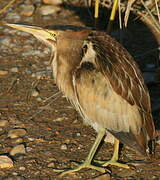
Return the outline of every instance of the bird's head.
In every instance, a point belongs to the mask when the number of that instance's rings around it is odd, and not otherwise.
[[[60,47],[61,46],[62,49],[66,44],[66,42],[70,43],[74,41],[74,40],[78,41],[79,40],[81,41],[87,35],[90,30],[86,30],[86,28],[69,25],[70,26],[56,25],[55,26],[48,28],[43,28],[35,26],[26,25],[7,23],[4,24],[15,29],[32,34],[34,36],[39,40],[43,42],[47,45],[51,47],[53,50],[57,45],[57,41]]]

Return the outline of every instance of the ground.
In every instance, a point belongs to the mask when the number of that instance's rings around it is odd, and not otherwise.
[[[52,168],[61,168],[74,166],[73,161],[81,161],[85,159],[96,137],[96,132],[90,127],[84,125],[80,116],[66,99],[64,95],[58,91],[53,79],[49,62],[50,52],[48,48],[40,43],[35,38],[28,34],[13,30],[5,26],[1,26],[0,29],[0,114],[0,121],[5,120],[6,124],[0,128],[0,155],[7,155],[13,160],[14,164],[13,168],[4,169],[0,169],[0,180],[3,179],[24,180],[22,179],[36,180],[40,179],[44,180],[48,180],[52,179],[56,180],[65,179],[79,180],[98,179],[102,174],[93,170],[82,170],[76,173],[63,177],[59,177],[57,173],[53,172]],[[159,112],[160,108],[159,89],[159,85],[151,80],[155,74],[155,70],[158,66],[158,57],[156,49],[158,46],[154,38],[146,27],[135,19],[131,20],[127,29],[123,31],[123,44],[136,59],[141,69],[147,77],[148,86],[151,94],[154,119],[155,119],[156,129],[159,129]],[[10,22],[22,23],[43,26],[58,24],[70,24],[88,26],[93,27],[93,21],[87,9],[82,6],[77,0],[75,4],[61,6],[58,11],[50,15],[42,16],[38,9],[44,5],[38,0],[36,1],[26,1],[25,6],[34,5],[35,11],[29,16],[23,15],[23,1],[17,2],[4,13],[0,15],[1,19]],[[124,162],[128,162],[135,166],[133,169],[127,170],[115,167],[109,167],[110,172],[109,179],[160,179],[160,146],[157,144],[155,158],[152,160],[144,160],[143,157],[132,150],[124,146],[121,151],[120,156],[120,160]],[[96,156],[97,159],[109,159],[112,154],[112,145],[103,143],[99,151]],[[17,144],[23,144],[27,153],[17,154],[11,157],[10,152]],[[14,129],[24,129],[27,133],[16,138],[9,138],[8,133]],[[114,37],[118,39],[119,31],[115,28],[113,34]],[[4,7],[9,0],[0,3],[0,8]],[[98,27],[104,30],[106,21],[101,26],[101,21]]]

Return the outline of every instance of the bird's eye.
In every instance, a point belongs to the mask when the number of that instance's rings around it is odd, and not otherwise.
[[[50,33],[50,34],[54,39],[55,41],[57,38],[57,37],[55,33]]]

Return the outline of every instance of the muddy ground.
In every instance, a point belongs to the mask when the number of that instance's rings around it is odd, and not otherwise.
[[[0,95],[0,120],[5,120],[6,123],[0,129],[0,155],[7,155],[13,160],[14,164],[13,168],[0,169],[0,179],[11,180],[21,180],[25,179],[30,180],[58,180],[62,179],[75,180],[83,179],[84,180],[100,178],[102,174],[93,170],[85,169],[71,175],[68,175],[62,178],[57,175],[51,168],[62,168],[74,166],[73,160],[79,162],[85,159],[95,139],[96,135],[95,131],[90,127],[83,125],[81,117],[72,107],[61,93],[59,93],[52,77],[49,61],[50,52],[48,48],[40,43],[35,38],[28,34],[17,31],[1,25],[0,30]],[[145,25],[133,18],[129,22],[128,28],[123,31],[123,43],[130,53],[136,58],[139,65],[145,76],[152,98],[153,113],[157,130],[160,126],[159,119],[160,102],[159,93],[159,86],[156,79],[156,71],[158,67],[158,52],[156,49],[158,46],[154,38]],[[68,5],[66,4],[59,6],[57,11],[49,15],[42,15],[39,8],[45,5],[39,0],[34,1],[18,1],[4,13],[0,15],[0,19],[8,22],[17,23],[22,23],[43,26],[58,24],[70,24],[94,27],[94,21],[90,14],[93,10],[89,10],[78,1]],[[131,162],[136,159],[135,168],[130,170],[114,167],[107,167],[111,172],[107,179],[160,179],[160,146],[157,144],[155,159],[150,161],[148,160],[144,161],[142,157],[130,149],[124,146],[121,151],[120,156],[120,160],[126,162]],[[103,143],[100,149],[96,156],[97,159],[103,159],[107,160],[111,157],[113,147],[109,144]],[[16,138],[9,138],[8,133],[14,129],[24,129],[27,133]],[[10,151],[19,144],[24,144],[26,152],[11,156]],[[25,3],[25,7],[33,4],[34,10],[29,16],[23,13]],[[102,18],[98,25],[98,29],[105,30],[107,20]],[[113,36],[119,39],[119,32],[115,25]],[[0,8],[1,10],[9,1],[1,1]],[[106,10],[102,9],[100,17],[104,17]]]

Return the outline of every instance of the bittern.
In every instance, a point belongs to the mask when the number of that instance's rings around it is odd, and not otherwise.
[[[6,24],[9,26],[16,29],[30,33],[38,39],[46,43],[51,49],[51,65],[56,83],[59,88],[74,106],[76,110],[80,113],[85,123],[90,125],[95,129],[98,134],[94,143],[85,161],[77,167],[70,169],[53,170],[57,172],[62,172],[62,175],[77,171],[83,168],[89,168],[97,170],[104,173],[107,165],[113,165],[124,168],[130,168],[127,164],[118,163],[119,141],[146,156],[149,154],[149,143],[155,140],[155,128],[151,112],[150,96],[139,69],[136,63],[126,49],[115,40],[104,32],[94,31],[90,29],[76,28],[69,26],[60,27],[56,26],[51,29],[47,29],[39,27],[25,25],[11,24]],[[105,136],[114,138],[114,151],[111,160],[107,161],[98,161],[94,160],[95,154],[101,142]]]

